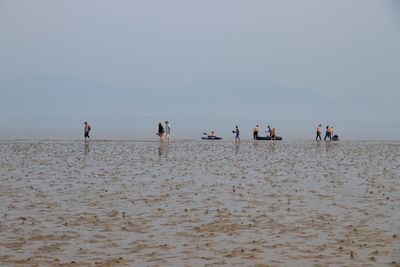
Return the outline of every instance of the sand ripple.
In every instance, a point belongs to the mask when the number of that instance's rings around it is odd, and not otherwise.
[[[256,266],[400,266],[400,143],[350,142],[327,143],[306,142],[243,142],[239,145],[228,142],[180,142],[160,145],[156,142],[94,142],[87,144],[80,142],[0,142],[0,202],[0,266]]]

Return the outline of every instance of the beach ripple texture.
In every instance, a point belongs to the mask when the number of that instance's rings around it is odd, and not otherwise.
[[[175,142],[170,144],[154,142],[94,142],[88,143],[72,141],[1,141],[0,149],[0,266],[322,266],[400,266],[400,144],[395,142],[328,142],[294,141],[276,142],[262,141],[234,143],[230,142]]]

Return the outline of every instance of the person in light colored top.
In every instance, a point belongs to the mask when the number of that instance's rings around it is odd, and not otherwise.
[[[319,140],[322,140],[321,133],[321,126],[323,125],[319,124],[316,130],[316,139],[317,141],[319,137]]]
[[[272,128],[271,135],[271,140],[275,140],[276,134],[276,128]]]
[[[334,128],[332,127],[329,128],[329,133],[330,141],[332,141],[332,138],[334,134],[333,135],[334,131]]]
[[[259,129],[259,125],[255,125],[257,126],[253,129],[253,138],[255,141],[258,137]]]
[[[167,121],[165,121],[165,125],[166,139],[167,141],[171,141],[171,127],[172,127],[170,123]]]

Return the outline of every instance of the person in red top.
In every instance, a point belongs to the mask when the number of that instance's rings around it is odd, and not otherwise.
[[[323,125],[319,124],[316,130],[316,139],[317,141],[319,137],[319,140],[322,140],[321,133],[321,126]]]

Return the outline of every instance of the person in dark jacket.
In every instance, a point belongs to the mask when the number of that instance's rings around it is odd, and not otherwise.
[[[159,137],[161,142],[162,142],[164,137],[164,133],[165,131],[163,126],[161,122],[160,122],[158,126],[158,133],[157,133]]]
[[[85,121],[84,124],[84,136],[85,142],[87,139],[90,140],[90,138],[89,134],[91,130],[91,126],[88,124],[89,123]]]

